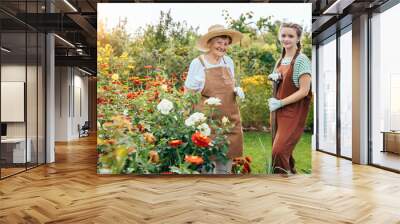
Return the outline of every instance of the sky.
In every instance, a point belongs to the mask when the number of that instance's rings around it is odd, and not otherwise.
[[[103,20],[106,24],[106,29],[110,30],[118,24],[120,18],[127,18],[127,29],[129,33],[134,33],[139,27],[143,27],[147,24],[155,24],[158,20],[160,15],[160,11],[166,11],[171,10],[171,14],[174,21],[186,21],[189,26],[199,27],[199,34],[206,33],[210,25],[219,24],[225,25],[225,21],[222,15],[222,10],[227,9],[231,17],[235,19],[239,18],[240,14],[252,11],[254,16],[252,21],[256,21],[261,17],[273,16],[271,20],[279,20],[289,22],[296,22],[303,26],[309,32],[311,28],[311,3],[221,3],[133,3],[98,3],[98,20]]]

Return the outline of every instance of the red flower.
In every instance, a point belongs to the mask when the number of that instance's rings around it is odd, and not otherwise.
[[[145,130],[144,126],[142,124],[138,124],[137,126],[140,132],[144,132]]]
[[[151,65],[147,65],[143,67],[146,69],[150,69],[154,67]]]
[[[174,148],[175,148],[181,145],[183,142],[182,140],[172,140],[170,141],[169,142],[169,146],[173,147]]]
[[[200,147],[208,147],[211,141],[212,140],[208,137],[204,135],[197,131],[193,134],[191,140],[192,138],[192,142],[196,145]]]
[[[192,164],[197,165],[199,165],[203,163],[204,161],[202,157],[198,156],[185,155],[185,161]]]
[[[246,174],[250,173],[251,171],[251,169],[249,163],[245,163],[243,166],[243,173]]]
[[[97,104],[105,104],[109,101],[103,97],[99,97],[98,99],[97,97]]]
[[[111,87],[109,86],[103,86],[102,89],[106,91],[112,90],[111,89]]]
[[[136,96],[136,94],[130,92],[130,93],[127,94],[127,98],[130,99],[134,99]]]
[[[112,84],[120,85],[123,84],[119,81],[113,81]]]
[[[137,79],[133,80],[133,81],[135,85],[140,85],[141,83],[141,81]]]

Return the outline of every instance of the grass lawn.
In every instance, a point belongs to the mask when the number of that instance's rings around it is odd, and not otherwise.
[[[271,134],[263,132],[244,132],[244,156],[250,155],[253,159],[251,166],[253,174],[267,174],[267,163],[269,164],[271,160]],[[294,156],[296,163],[296,168],[299,173],[311,173],[311,133],[304,133],[297,145],[294,151]]]

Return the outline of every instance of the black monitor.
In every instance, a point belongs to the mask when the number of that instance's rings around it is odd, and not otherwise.
[[[5,123],[1,123],[1,136],[7,136],[7,124]]]

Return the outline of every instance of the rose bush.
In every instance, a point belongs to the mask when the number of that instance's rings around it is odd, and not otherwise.
[[[98,173],[106,173],[167,174],[171,173],[190,174],[199,173],[203,170],[210,171],[214,169],[212,159],[227,160],[226,155],[228,148],[227,134],[232,126],[227,118],[215,119],[212,115],[217,111],[216,106],[220,104],[219,98],[211,98],[204,106],[204,112],[195,111],[193,105],[199,102],[200,96],[194,93],[184,94],[182,88],[176,85],[177,80],[171,80],[163,70],[150,65],[145,66],[146,72],[142,74],[132,74],[131,69],[136,66],[125,54],[118,57],[113,55],[113,49],[109,44],[103,47],[99,46],[98,75],[98,156]]]

